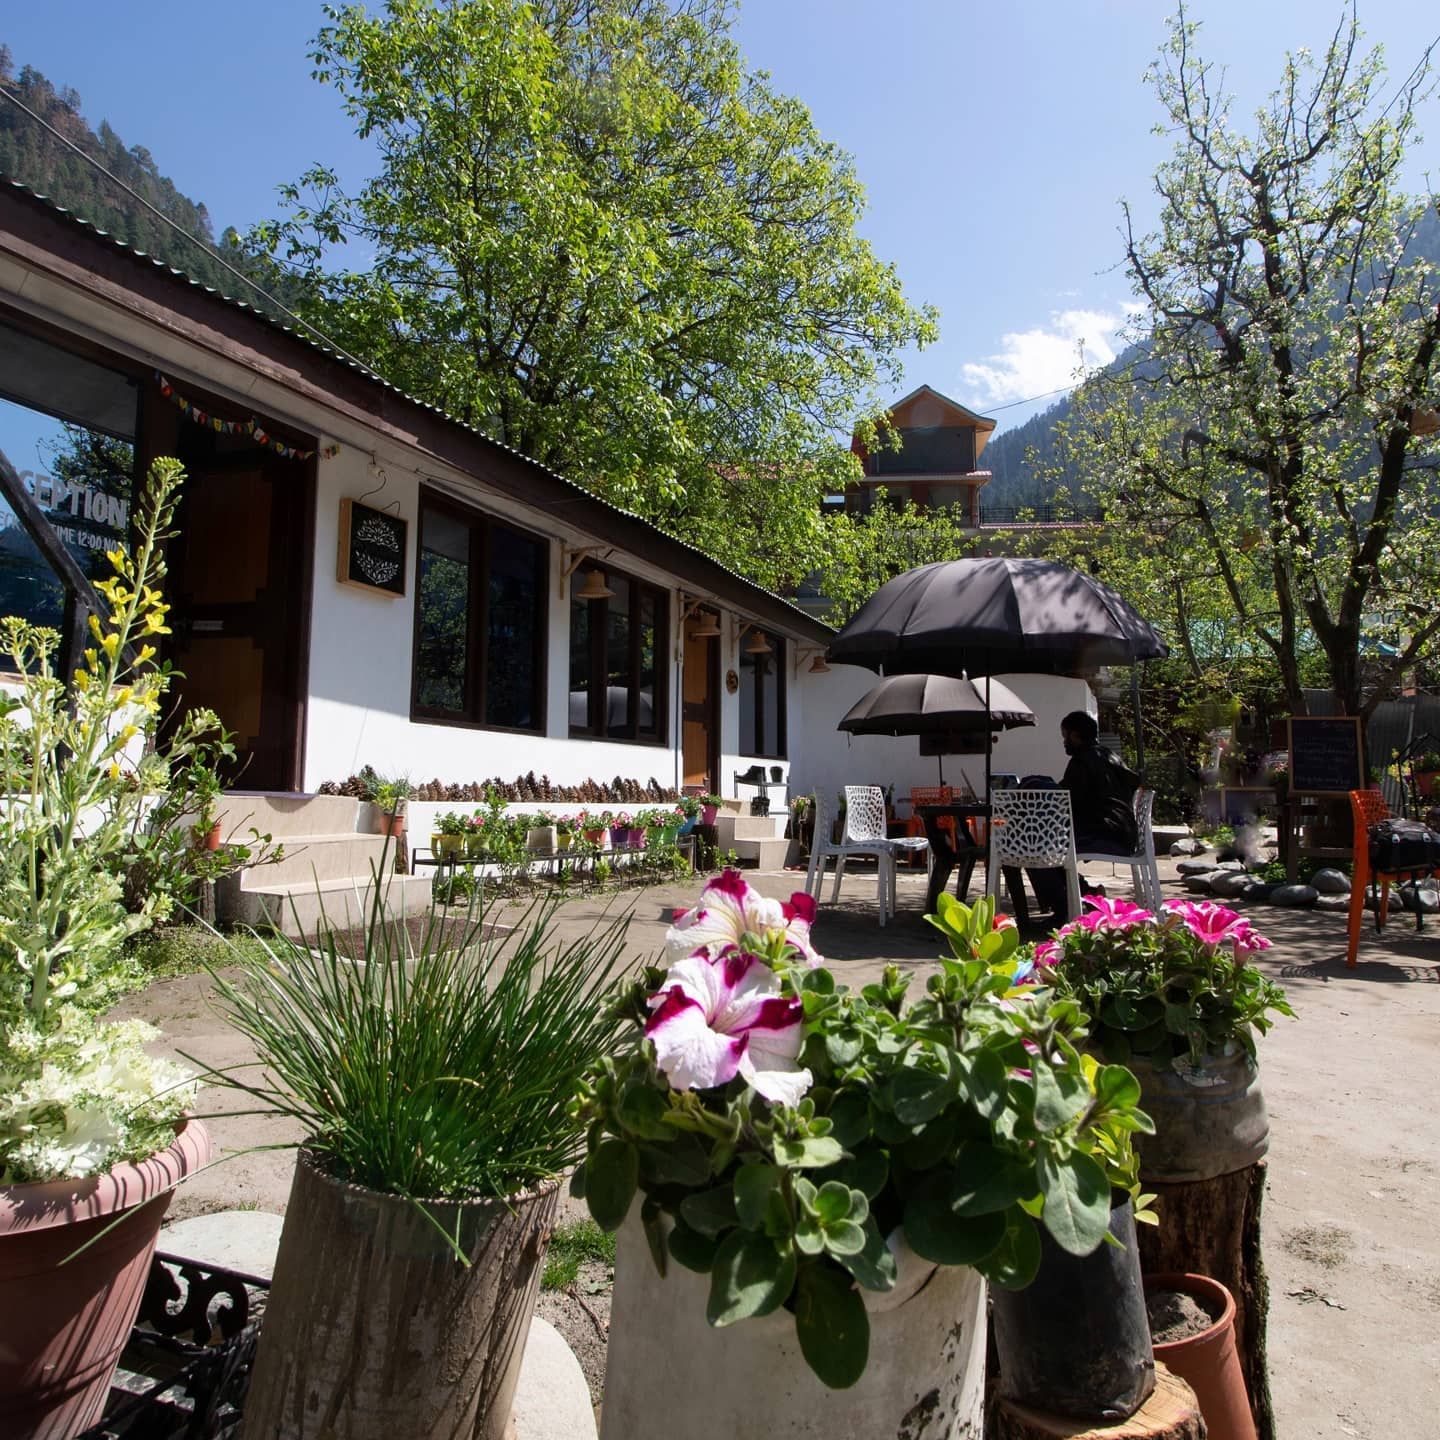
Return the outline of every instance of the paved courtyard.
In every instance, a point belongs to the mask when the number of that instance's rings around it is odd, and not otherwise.
[[[1440,1234],[1434,1207],[1440,1161],[1440,917],[1417,935],[1411,915],[1395,915],[1380,938],[1368,923],[1356,971],[1345,969],[1343,915],[1261,908],[1254,919],[1276,944],[1256,962],[1286,986],[1299,1018],[1280,1021],[1260,1049],[1271,1124],[1270,1179],[1264,1218],[1265,1259],[1271,1287],[1270,1356],[1272,1387],[1280,1440],[1433,1435],[1440,1406]],[[875,922],[875,877],[862,871],[847,876],[838,905],[823,907],[814,938],[840,981],[858,986],[893,961],[924,977],[939,949],[939,936],[922,921],[923,871],[900,876],[900,916],[882,931]],[[214,1015],[203,976],[156,984],[124,1007],[154,1020],[168,1033],[167,1047],[211,1065],[235,1064],[247,1055]],[[279,1212],[285,1205],[293,1159],[288,1151],[252,1151],[208,1172],[184,1188],[173,1209],[177,1216],[241,1206]],[[635,907],[631,939],[637,959],[657,950],[672,908],[693,903],[693,883],[611,897],[608,904]],[[289,1138],[281,1126],[254,1116],[212,1120],[221,1147],[238,1150]],[[601,901],[577,900],[562,908],[558,924],[566,933],[589,927],[605,907]],[[750,877],[764,892],[781,897],[803,884],[803,876],[789,871]],[[218,1110],[242,1108],[213,1090],[201,1098]],[[1090,869],[1116,895],[1125,882],[1110,882],[1108,867]]]

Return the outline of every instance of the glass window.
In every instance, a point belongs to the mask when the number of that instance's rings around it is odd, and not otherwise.
[[[421,507],[412,709],[417,716],[524,730],[542,730],[547,609],[546,582],[548,551],[544,541],[454,505],[426,498]]]
[[[524,729],[540,728],[537,704],[545,615],[545,553],[541,541],[492,525],[489,540],[487,639],[485,678],[485,721],[490,725]]]
[[[769,653],[746,651],[760,632],[751,630],[742,644],[739,660],[739,686],[740,754],[784,758],[786,751],[785,716],[785,643],[782,638],[767,634],[762,636],[771,648]]]
[[[460,715],[466,711],[470,643],[468,622],[471,589],[470,526],[450,513],[426,508],[422,513],[419,566],[417,655],[415,697],[418,707]]]
[[[583,565],[572,575],[570,615],[570,724],[572,735],[664,743],[665,655],[668,610],[665,591],[598,567]],[[581,598],[588,575],[602,575],[610,596],[602,599]]]
[[[127,377],[8,326],[0,325],[0,448],[43,515],[82,570],[93,581],[111,574],[104,551],[128,543],[135,460],[133,445],[138,403],[135,383]],[[63,627],[65,590],[34,539],[7,503],[0,497],[0,614],[21,616],[36,624]]]

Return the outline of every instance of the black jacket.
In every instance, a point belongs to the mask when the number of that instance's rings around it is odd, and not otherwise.
[[[1141,781],[1113,754],[1094,743],[1070,757],[1060,786],[1070,792],[1077,850],[1129,855],[1136,850],[1138,833],[1133,810],[1133,796]]]

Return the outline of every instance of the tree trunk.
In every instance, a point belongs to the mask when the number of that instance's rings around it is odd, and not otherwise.
[[[1261,1211],[1267,1164],[1263,1160],[1244,1169],[1207,1180],[1190,1183],[1144,1182],[1157,1193],[1155,1205],[1160,1224],[1138,1226],[1142,1270],[1146,1273],[1197,1273],[1217,1280],[1231,1292],[1236,1304],[1235,1338],[1259,1440],[1276,1440],[1266,1358],[1268,1287],[1261,1256]]]
[[[987,1440],[1085,1440],[1085,1436],[1111,1440],[1205,1440],[1205,1429],[1194,1393],[1186,1383],[1161,1365],[1156,1366],[1156,1388],[1140,1410],[1120,1424],[1099,1423],[1093,1428],[1079,1429],[1085,1422],[1033,1410],[1002,1398],[990,1407]]]

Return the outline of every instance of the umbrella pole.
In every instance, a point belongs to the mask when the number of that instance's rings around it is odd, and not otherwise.
[[[990,677],[987,673],[985,680],[986,724],[985,734],[986,738],[985,759],[985,801],[988,805],[990,801],[991,781],[992,748],[993,736],[990,724],[990,710],[991,700]]]
[[[1146,763],[1140,700],[1140,664],[1136,663],[1131,665],[1131,693],[1133,717],[1135,729],[1137,770],[1143,784],[1146,778]]]

